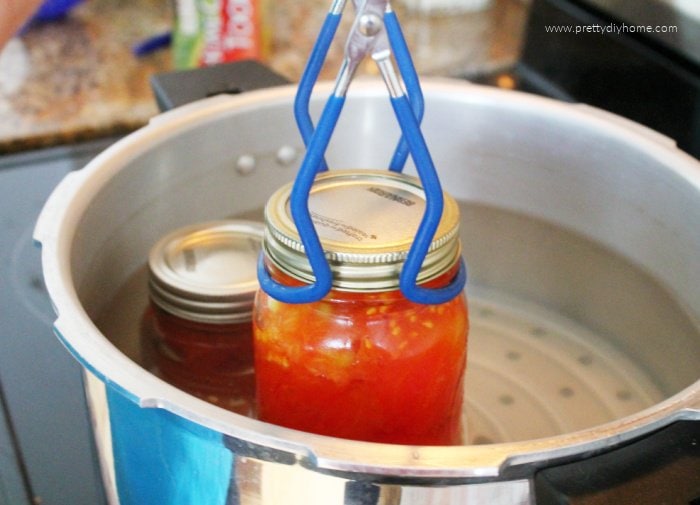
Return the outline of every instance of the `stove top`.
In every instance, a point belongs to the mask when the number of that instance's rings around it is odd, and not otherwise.
[[[0,455],[0,502],[15,505],[27,505],[39,503],[46,505],[98,505],[105,504],[85,401],[82,394],[82,368],[62,346],[51,330],[55,315],[44,287],[39,248],[33,242],[32,236],[37,217],[51,191],[68,172],[80,168],[114,140],[110,139],[78,146],[64,147],[0,157],[0,328]]]

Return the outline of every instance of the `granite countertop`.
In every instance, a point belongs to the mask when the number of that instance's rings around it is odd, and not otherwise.
[[[0,54],[0,154],[61,144],[126,133],[140,127],[158,112],[149,84],[150,75],[173,69],[168,48],[140,57],[133,56],[132,46],[152,36],[168,32],[172,26],[173,14],[170,0],[85,0],[63,20],[32,26],[9,42]],[[425,43],[428,23],[446,23],[445,19],[434,21],[420,20],[397,10],[419,71],[423,74],[460,74],[468,77],[470,73],[495,70],[512,64],[517,57],[527,6],[523,0],[492,0],[492,8],[450,21],[429,33],[448,33],[450,24],[465,33],[471,33],[471,39],[459,44],[470,49],[461,56],[466,62],[450,71],[430,65],[439,60]],[[269,15],[272,37],[271,55],[267,63],[275,70],[294,82],[298,79],[329,4],[329,0],[274,0]],[[335,45],[322,77],[331,78],[337,69],[342,47],[340,43]],[[339,37],[349,23],[353,16],[345,15]],[[413,46],[419,38],[424,42],[417,51]]]

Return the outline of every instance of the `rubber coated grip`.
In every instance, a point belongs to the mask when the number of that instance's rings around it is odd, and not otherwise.
[[[426,195],[426,209],[400,275],[399,283],[402,293],[411,301],[424,304],[437,304],[444,303],[454,298],[463,290],[466,283],[466,265],[461,259],[458,273],[448,286],[437,288],[422,288],[417,283],[417,278],[441,218],[444,204],[442,189],[431,157],[417,121],[405,95],[390,99],[415,164]]]
[[[318,78],[341,19],[341,15],[329,13],[325,19],[318,37],[312,49],[309,59],[301,77],[294,103],[294,115],[304,143],[307,147],[314,132],[314,128],[309,109],[310,100],[314,85]],[[324,171],[328,168],[324,159],[319,170]]]
[[[385,14],[384,19],[385,25],[392,49],[395,55],[399,71],[405,84],[409,101],[418,124],[422,122],[424,111],[424,100],[418,76],[398,20],[393,11]],[[402,134],[389,165],[389,171],[402,172],[406,162],[409,152],[408,144]]]
[[[314,283],[299,287],[285,286],[272,279],[264,265],[259,264],[258,273],[261,288],[272,297],[285,303],[308,303],[321,299],[330,291],[332,284],[332,274],[310,215],[308,204],[308,199],[316,174],[320,171],[325,152],[345,102],[345,98],[331,95],[325,106],[314,134],[311,138],[305,156],[293,185],[290,197],[290,208],[293,220],[301,239],[315,278]]]

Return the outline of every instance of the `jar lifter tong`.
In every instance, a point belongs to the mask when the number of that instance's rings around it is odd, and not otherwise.
[[[443,209],[442,189],[431,157],[420,129],[424,108],[424,102],[419,80],[397,18],[388,0],[353,0],[356,10],[356,17],[347,39],[344,58],[336,78],[333,91],[326,103],[315,128],[309,110],[310,98],[331,44],[335,36],[347,0],[334,0],[329,10],[300,80],[294,104],[294,114],[301,134],[307,149],[293,185],[290,197],[290,210],[315,277],[315,283],[299,287],[285,286],[272,279],[261,259],[257,270],[261,288],[271,296],[285,303],[306,303],[321,300],[332,288],[332,273],[311,218],[308,206],[309,194],[316,175],[328,169],[323,158],[343,107],[349,86],[360,63],[368,56],[374,60],[385,83],[402,134],[389,165],[389,170],[401,172],[410,153],[426,194],[426,208],[399,276],[399,288],[407,299],[420,304],[439,304],[451,300],[463,290],[466,282],[466,266],[461,258],[458,273],[447,286],[439,288],[427,288],[417,285],[417,278],[441,218]],[[393,51],[400,74],[396,72],[392,58]]]

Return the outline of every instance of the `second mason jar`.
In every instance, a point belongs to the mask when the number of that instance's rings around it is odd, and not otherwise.
[[[333,170],[317,177],[309,197],[308,207],[333,275],[333,289],[320,301],[300,304],[282,303],[260,289],[254,306],[254,333],[258,412],[260,420],[300,430],[342,438],[389,443],[425,445],[453,445],[462,443],[461,419],[467,350],[468,314],[464,292],[446,303],[431,305],[411,302],[399,291],[399,275],[426,207],[425,194],[418,179],[400,173],[368,170]],[[266,269],[278,283],[295,286],[313,283],[314,277],[290,212],[291,185],[286,185],[269,198],[265,211],[266,228],[263,250]],[[445,193],[443,214],[417,280],[421,287],[439,287],[449,284],[458,271],[461,254],[458,205],[454,199]]]
[[[256,222],[237,220],[222,220],[196,224],[177,229],[161,238],[151,249],[148,262],[150,303],[142,316],[142,353],[146,367],[153,373],[182,390],[236,413],[254,416],[255,390],[253,360],[252,311],[253,301],[258,285],[255,273],[263,232],[262,225]]]

